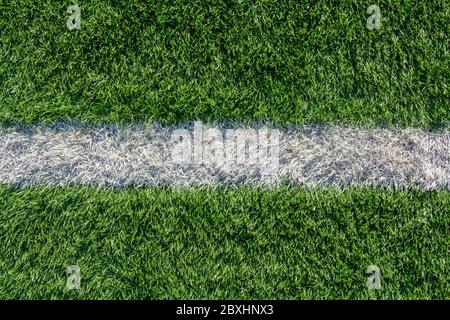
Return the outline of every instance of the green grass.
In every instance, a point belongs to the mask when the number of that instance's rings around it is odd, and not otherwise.
[[[448,40],[450,15],[448,2],[440,0],[418,1],[407,0],[377,1],[383,18],[381,30],[366,30],[366,9],[373,1],[285,0],[227,1],[223,0],[111,1],[78,1],[82,11],[81,31],[70,31],[66,28],[67,8],[72,1],[52,1],[10,0],[0,2],[0,125],[77,120],[93,123],[144,122],[157,120],[167,124],[194,119],[209,120],[269,120],[278,124],[329,123],[391,126],[448,127],[450,120],[448,82],[449,61]]]
[[[223,0],[79,1],[82,12],[81,30],[69,31],[66,27],[68,1],[0,1],[0,127],[18,124],[82,121],[91,124],[113,123],[126,124],[155,121],[171,124],[197,119],[205,121],[230,120],[244,121],[267,120],[280,125],[314,123],[435,128],[448,128],[450,123],[448,72],[450,65],[448,42],[450,9],[447,1],[380,0],[382,30],[366,30],[366,8],[375,2],[316,0],[303,1],[283,0],[227,1]],[[0,186],[0,299],[124,299],[312,299],[347,298],[358,299],[449,299],[448,257],[450,218],[450,191],[421,192],[372,189],[326,189],[283,188],[267,191],[246,188],[193,190],[144,189],[104,190],[83,187],[15,189],[11,186]],[[67,291],[65,269],[73,263],[81,266],[82,290]],[[375,263],[382,271],[382,290],[376,292],[367,290],[365,269]]]
[[[54,188],[38,187],[17,190],[7,186],[0,186],[0,299],[102,299],[106,298],[155,299],[325,299],[334,298],[371,299],[448,299],[450,291],[448,265],[450,192],[393,191],[373,189],[319,189],[283,188],[267,191],[244,188],[233,189],[179,190],[149,189],[102,190],[81,187]],[[367,290],[365,269],[372,264],[379,265],[382,273],[382,289],[378,292]],[[81,290],[67,291],[65,269],[72,264],[80,265],[82,275]]]

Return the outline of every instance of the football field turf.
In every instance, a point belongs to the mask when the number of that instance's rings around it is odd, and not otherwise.
[[[373,298],[396,299],[448,299],[448,240],[450,199],[448,192],[390,191],[371,189],[325,189],[280,188],[270,191],[251,188],[203,190],[131,189],[117,191],[74,187],[62,188],[37,187],[21,191],[2,186],[0,207],[1,255],[0,298],[11,298],[154,299],[328,299],[335,298],[368,299]],[[369,291],[366,286],[366,267],[376,265],[382,269],[382,291]],[[67,290],[65,267],[75,264],[81,268],[81,290]]]
[[[440,0],[420,1],[286,1],[265,0],[243,1],[202,0],[142,1],[14,1],[0,1],[0,231],[0,299],[450,299],[449,253],[450,235],[449,90],[449,3]],[[226,127],[235,125],[276,128],[286,132],[314,128],[292,142],[293,148],[282,146],[288,155],[280,163],[300,167],[291,180],[280,174],[275,187],[257,184],[252,171],[223,176],[218,168],[186,167],[179,173],[168,166],[169,158],[163,158],[158,169],[145,145],[149,130],[140,136],[126,128],[176,128],[193,126],[194,121]],[[81,289],[68,290],[66,268],[76,264],[81,269]],[[368,289],[366,269],[373,264],[381,269],[381,290]],[[368,5],[377,4],[382,14],[380,29],[367,30]],[[81,10],[80,29],[67,29],[67,8],[75,3]],[[58,135],[54,128],[66,128],[70,135]],[[197,186],[193,181],[207,181]]]
[[[277,1],[271,0],[237,1],[198,0],[142,1],[83,1],[79,3],[81,14],[80,30],[70,30],[66,27],[68,1],[23,1],[5,1],[0,6],[0,98],[2,123],[56,122],[62,119],[72,121],[127,123],[154,121],[170,123],[192,120],[269,120],[280,124],[327,123],[416,126],[437,128],[449,125],[448,93],[448,72],[450,60],[448,55],[449,5],[446,1],[379,1],[382,18],[381,30],[366,29],[368,3],[361,1]]]

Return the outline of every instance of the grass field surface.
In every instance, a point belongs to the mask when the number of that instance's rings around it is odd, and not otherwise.
[[[83,120],[87,122],[105,123],[160,121],[164,123],[174,123],[189,120],[257,120],[268,119],[279,124],[324,123],[362,124],[384,126],[448,127],[450,120],[448,83],[449,57],[448,53],[449,3],[440,0],[418,1],[378,1],[382,17],[382,29],[370,31],[366,29],[368,3],[361,1],[296,1],[290,0],[226,1],[222,0],[118,1],[80,1],[81,29],[69,31],[66,26],[70,1],[39,1],[3,1],[0,7],[0,124]]]
[[[441,0],[343,1],[319,0],[196,0],[62,1],[0,0],[0,185],[0,299],[450,299],[449,255],[450,199],[448,168],[448,130],[450,126],[449,90],[449,3]],[[343,179],[347,183],[322,189],[300,183],[271,189],[248,185],[250,174],[245,173],[242,186],[189,188],[137,187],[133,185],[152,174],[145,166],[153,162],[138,155],[146,146],[147,131],[140,140],[132,135],[125,149],[121,136],[108,135],[96,150],[77,128],[95,126],[101,133],[111,127],[126,128],[142,125],[164,127],[195,122],[268,124],[292,131],[309,125],[319,133],[284,150],[299,150],[304,172],[297,170],[299,181],[305,181],[307,171],[319,182]],[[395,138],[398,148],[391,148],[394,137],[384,139],[370,133],[384,128],[428,135],[443,134],[431,149],[416,148],[419,140]],[[22,134],[29,127],[63,126],[72,136]],[[367,6],[378,4],[382,17],[380,30],[367,30]],[[381,290],[368,290],[366,268],[374,264],[381,269]],[[81,272],[81,290],[68,290],[66,268],[77,264]],[[69,31],[67,7],[76,4],[81,8],[81,29]],[[416,189],[409,188],[416,172],[427,172],[427,186]],[[100,188],[89,179],[103,174],[110,164],[112,169],[100,178],[117,182]],[[345,137],[326,140],[322,128],[348,133]],[[359,176],[378,183],[372,187],[350,186],[348,181],[359,181]],[[80,163],[89,169],[70,179]],[[401,171],[402,191],[391,173]],[[92,165],[111,158],[110,162],[92,170]],[[430,166],[417,166],[422,155]],[[93,154],[99,162],[84,160]]]
[[[448,240],[450,196],[448,192],[392,191],[377,189],[317,189],[283,188],[270,191],[250,188],[203,190],[128,189],[119,191],[74,187],[60,189],[41,187],[19,190],[2,185],[0,194],[0,298],[24,298],[141,299],[145,298],[172,299],[319,299],[342,298],[363,299],[372,298],[409,299],[413,298],[436,299],[449,298],[448,265]],[[383,290],[367,291],[365,269],[372,264],[380,266]],[[66,290],[66,267],[76,263],[81,269],[81,290]]]

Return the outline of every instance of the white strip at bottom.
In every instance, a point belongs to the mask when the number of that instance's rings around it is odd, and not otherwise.
[[[12,184],[24,187],[40,184],[55,186],[74,184],[120,188],[130,186],[159,186],[182,187],[251,185],[270,188],[283,184],[310,186],[356,186],[432,189],[450,189],[450,131],[431,133],[415,129],[366,129],[358,127],[305,127],[282,129],[262,125],[244,126],[207,125],[200,122],[180,127],[136,126],[127,128],[70,126],[62,124],[51,127],[15,127],[0,130],[0,183]]]

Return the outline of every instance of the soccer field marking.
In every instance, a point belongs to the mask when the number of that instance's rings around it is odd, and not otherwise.
[[[449,146],[450,132],[431,133],[415,129],[400,129],[396,130],[343,127],[302,127],[289,129],[278,129],[268,126],[214,126],[197,122],[179,127],[137,126],[124,128],[110,127],[86,127],[63,125],[48,127],[7,128],[0,131],[0,183],[15,184],[25,187],[38,184],[57,185],[77,184],[104,187],[151,186],[187,187],[202,186],[227,186],[248,185],[272,188],[283,183],[307,186],[352,186],[395,187],[403,189],[450,189]]]

